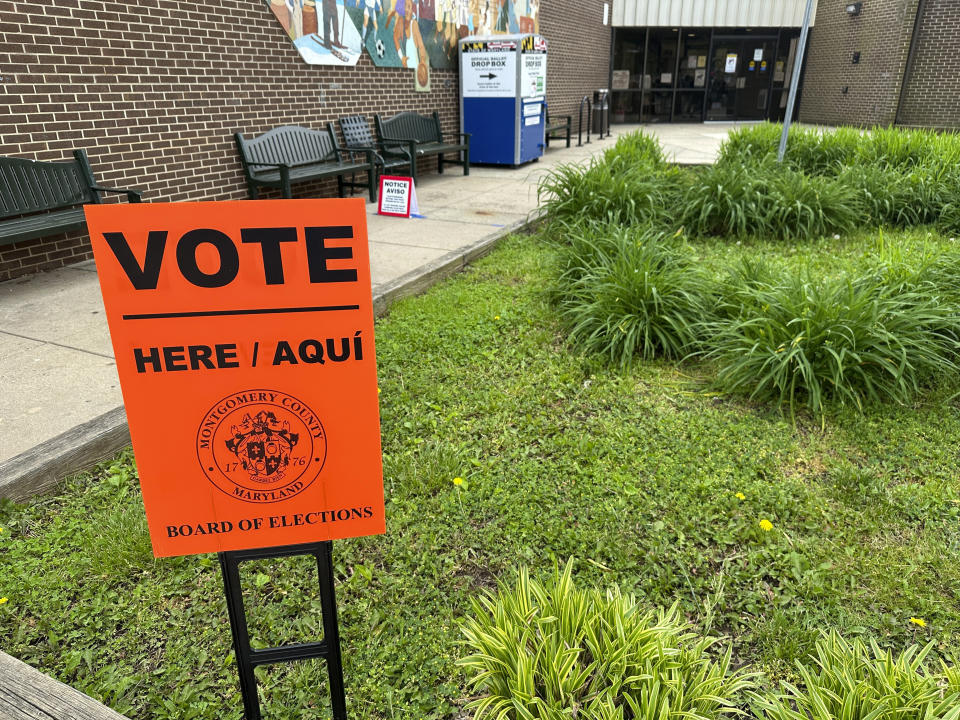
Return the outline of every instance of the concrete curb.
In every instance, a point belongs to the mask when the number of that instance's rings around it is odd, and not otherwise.
[[[0,499],[22,502],[32,497],[56,490],[66,478],[89,469],[109,458],[131,443],[124,407],[120,406],[73,428],[22,453],[0,463]],[[401,299],[422,293],[435,284],[459,272],[469,264],[489,253],[504,237],[536,225],[542,216],[538,208],[524,219],[513,223],[471,244],[453,251],[390,282],[377,286],[373,298],[373,307],[376,318],[384,315],[392,304]]]
[[[422,293],[436,283],[460,271],[466,266],[487,254],[505,237],[533,226],[539,222],[541,215],[539,209],[534,211],[525,218],[505,226],[499,230],[471,244],[450,252],[433,261],[391,281],[377,286],[373,299],[374,315],[378,317],[384,315],[392,304],[401,299]]]

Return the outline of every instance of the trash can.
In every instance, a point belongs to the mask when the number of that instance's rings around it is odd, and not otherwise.
[[[591,132],[603,135],[609,134],[609,125],[610,121],[609,110],[609,93],[607,89],[600,89],[594,92],[591,125]]]

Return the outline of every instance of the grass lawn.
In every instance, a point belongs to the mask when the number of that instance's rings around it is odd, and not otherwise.
[[[847,637],[873,638],[892,648],[933,640],[938,653],[948,653],[960,644],[960,481],[957,476],[960,410],[944,396],[913,407],[892,406],[793,422],[768,407],[718,395],[710,389],[708,368],[694,363],[642,362],[626,373],[568,351],[548,298],[555,251],[538,236],[510,238],[492,255],[425,295],[397,304],[377,328],[388,530],[386,535],[334,543],[348,702],[351,718],[457,718],[470,692],[454,662],[461,654],[458,625],[473,595],[508,578],[519,563],[543,572],[573,555],[578,584],[619,585],[655,608],[678,602],[700,631],[729,636],[736,665],[753,664],[774,679],[792,676],[792,663],[807,654],[822,630],[838,629]],[[153,560],[132,456],[127,454],[26,507],[0,507],[0,609],[0,648],[135,718],[239,717],[241,706],[218,565],[214,555]],[[305,559],[245,565],[253,634],[262,645],[314,639],[320,635],[319,603]],[[323,661],[263,669],[265,718],[307,718],[326,706]],[[805,244],[789,258],[830,273],[838,256],[853,261],[876,242],[875,233]],[[785,259],[783,245],[719,242],[694,246],[704,266],[717,267],[744,255]],[[903,237],[906,248],[927,238],[921,229]]]

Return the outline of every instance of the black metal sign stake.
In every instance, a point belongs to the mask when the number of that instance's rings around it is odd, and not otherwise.
[[[347,720],[346,707],[335,597],[332,558],[332,541],[226,552],[219,554],[243,701],[246,720],[262,720],[255,672],[255,666],[321,657],[327,660],[333,716],[334,720]],[[316,557],[321,598],[324,635],[323,641],[294,644],[255,650],[251,648],[244,607],[238,565],[245,561],[293,556],[312,555]]]

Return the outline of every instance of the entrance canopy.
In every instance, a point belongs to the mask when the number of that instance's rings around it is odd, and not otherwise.
[[[762,27],[773,28],[801,26],[807,0],[613,0],[612,11],[612,26],[617,27],[664,27],[668,26],[707,27]]]

